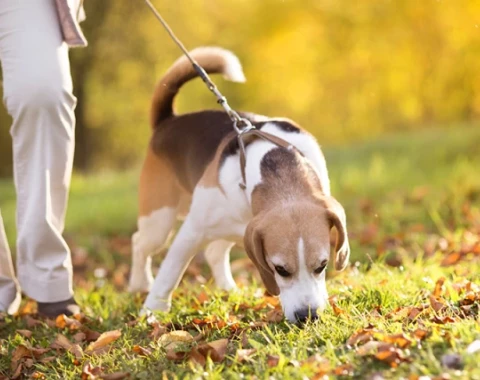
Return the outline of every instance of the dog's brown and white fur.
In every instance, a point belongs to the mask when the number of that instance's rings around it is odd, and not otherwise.
[[[335,268],[341,271],[348,263],[349,251],[344,209],[330,194],[330,186],[325,160],[314,137],[287,119],[268,118],[251,114],[244,114],[257,128],[287,141],[297,149],[287,149],[257,138],[246,142],[246,190],[238,186],[242,181],[237,144],[228,115],[221,111],[204,111],[175,116],[172,105],[173,100],[181,85],[197,75],[188,61],[183,57],[176,61],[156,87],[151,112],[152,135],[140,178],[138,231],[133,235],[133,264],[130,281],[130,291],[150,291],[144,305],[145,309],[168,311],[171,305],[172,292],[178,285],[187,266],[195,254],[204,246],[206,259],[210,266],[217,286],[228,291],[236,287],[230,270],[229,253],[234,244],[242,245],[258,269],[266,288],[271,294],[280,296],[287,320],[300,321],[317,316],[317,309],[324,310],[328,301],[325,279],[325,268],[330,256],[330,228],[335,227],[338,233],[336,249]],[[193,51],[192,55],[208,73],[221,73],[226,79],[242,82],[244,77],[239,61],[231,52],[218,48],[200,48]],[[151,271],[151,255],[157,253],[164,247],[178,216],[187,214],[154,280]]]

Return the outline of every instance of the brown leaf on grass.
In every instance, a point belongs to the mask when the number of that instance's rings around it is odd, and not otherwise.
[[[454,253],[450,253],[442,260],[441,265],[442,266],[450,266],[455,264],[461,260],[462,256],[459,252],[452,252]]]
[[[338,316],[338,315],[343,314],[346,312],[338,306],[336,302],[337,302],[338,297],[336,296],[330,296],[328,300],[334,312],[334,314]]]
[[[153,325],[153,329],[149,336],[154,340],[158,340],[161,336],[165,334],[167,331],[166,327],[158,322],[156,322],[151,325],[152,327]]]
[[[421,341],[425,339],[429,336],[430,332],[429,331],[418,328],[413,333],[413,337],[418,340]]]
[[[197,300],[199,304],[204,304],[210,301],[210,296],[204,291],[203,291],[197,296],[196,300]]]
[[[79,332],[74,335],[73,336],[73,340],[78,343],[80,343],[86,340],[86,334],[83,332]]]
[[[82,330],[85,335],[85,340],[88,342],[93,342],[97,340],[101,335],[102,334],[98,332],[84,327]]]
[[[440,277],[436,282],[434,290],[432,296],[433,294],[433,297],[437,298],[443,295],[444,291],[444,286],[443,286],[445,282],[445,277]]]
[[[211,360],[216,363],[221,362],[224,360],[226,354],[229,341],[228,339],[222,339],[210,342],[200,345],[195,349],[206,358],[210,356]]]
[[[32,317],[28,315],[23,319],[27,322],[26,323],[28,328],[32,328],[39,325],[42,325],[43,323],[42,321],[35,319]]]
[[[163,347],[176,346],[180,344],[188,343],[193,342],[194,339],[192,335],[186,331],[180,330],[176,330],[178,331],[172,331],[161,336],[159,342]]]
[[[134,345],[133,350],[134,352],[140,356],[144,356],[146,357],[151,355],[152,353],[153,352],[149,349],[143,347],[139,345]]]
[[[43,358],[39,361],[44,364],[47,363],[51,362],[57,359],[57,357],[55,356],[50,356],[48,357]]]
[[[384,336],[382,340],[385,342],[393,344],[398,347],[403,349],[409,347],[412,343],[412,341],[406,337],[403,333],[399,333],[401,334],[397,334]]]
[[[333,374],[336,376],[347,376],[352,377],[354,374],[354,369],[353,365],[346,363],[347,364],[343,364],[337,367],[333,370]]]
[[[57,349],[61,349],[68,350],[72,347],[73,343],[69,341],[69,340],[65,335],[58,333],[54,341],[50,346],[52,348]]]
[[[392,347],[392,344],[383,342],[375,341],[369,341],[364,344],[360,346],[357,347],[356,352],[359,356],[361,356],[374,355],[380,348],[385,347],[383,348],[388,348]]]
[[[232,330],[238,329],[240,325],[238,320],[235,315],[229,315],[227,320],[222,319],[214,315],[210,315],[212,316],[207,316],[202,319],[200,318],[194,318],[191,323],[200,327],[207,327],[211,329],[220,329],[224,328],[228,326]]]
[[[455,319],[449,316],[437,317],[439,316],[435,316],[432,318],[432,322],[439,324],[443,324],[452,323],[456,322]]]
[[[278,365],[280,358],[278,355],[267,355],[267,363],[268,367],[276,367]]]
[[[105,348],[118,339],[121,335],[121,331],[119,330],[115,330],[111,331],[105,332],[100,335],[97,340],[91,343],[90,344],[87,348],[85,352],[89,354],[94,353],[104,348]]]
[[[236,355],[236,360],[241,363],[245,362],[250,360],[251,356],[253,356],[257,351],[257,350],[253,348],[251,349],[241,349],[237,350]]]
[[[395,368],[401,363],[410,361],[410,359],[403,354],[401,350],[393,348],[390,348],[390,349],[377,352],[374,357],[377,359],[390,365],[390,367]]]
[[[76,319],[67,317],[65,314],[62,314],[56,317],[55,323],[56,327],[62,329],[67,328],[72,331],[73,330],[77,330],[81,328],[82,324]]]
[[[84,366],[82,370],[81,379],[84,380],[91,380],[98,379],[99,377],[102,373],[102,367],[93,367],[88,361]]]
[[[70,352],[75,356],[76,360],[78,360],[82,359],[84,354],[83,350],[79,344],[73,344],[67,337],[62,334],[57,334],[57,336],[53,343],[49,346],[52,348],[57,349],[62,349],[68,352]]]
[[[433,296],[430,296],[429,298],[430,304],[435,313],[439,313],[440,312],[446,308],[446,305],[442,302],[437,299]]]
[[[159,342],[166,350],[166,358],[170,360],[177,361],[185,359],[188,355],[188,352],[182,351],[177,350],[179,346],[188,343],[192,343],[194,339],[192,335],[187,332],[182,330],[172,331],[161,336]]]
[[[46,375],[40,372],[36,371],[31,375],[31,379],[38,379],[42,380],[46,379]]]
[[[24,363],[24,364],[26,368],[30,368],[32,367],[34,363],[33,359],[29,358],[27,358]]]
[[[13,380],[17,379],[18,378],[22,375],[23,368],[23,364],[21,362],[15,369],[11,378]]]
[[[32,336],[32,332],[29,330],[24,330],[20,329],[15,331],[17,332],[17,333],[25,337],[26,338],[30,338]]]
[[[464,297],[463,299],[459,301],[459,304],[462,306],[468,306],[473,304],[477,301],[480,301],[480,292],[477,292],[475,293],[471,291],[469,291]]]
[[[20,345],[15,348],[15,349],[12,354],[11,364],[12,362],[12,368],[15,367],[16,369],[16,366],[20,360],[26,357],[31,357],[31,352],[29,348],[28,348],[24,345]]]
[[[371,310],[370,315],[374,317],[382,317],[382,311],[381,306],[377,306],[375,307]]]
[[[22,316],[34,314],[37,312],[37,306],[36,302],[30,299],[23,305],[20,308],[15,315],[18,316]]]
[[[282,321],[284,317],[283,311],[280,309],[273,309],[266,313],[265,320],[270,323],[278,323]]]
[[[374,339],[373,333],[378,332],[378,331],[370,327],[367,327],[367,328],[360,330],[355,333],[348,339],[346,343],[348,346],[352,346],[366,343],[367,342]]]

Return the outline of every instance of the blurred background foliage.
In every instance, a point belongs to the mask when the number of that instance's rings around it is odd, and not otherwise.
[[[351,2],[334,0],[233,0],[223,1],[211,0],[165,1],[155,0],[155,4],[188,48],[204,45],[217,45],[233,50],[242,61],[247,78],[247,84],[233,84],[214,78],[235,109],[292,118],[316,135],[322,146],[368,139],[391,131],[423,129],[435,126],[453,126],[478,120],[480,113],[480,0],[376,0]],[[123,169],[136,165],[143,157],[149,135],[148,116],[150,97],[155,83],[179,55],[179,51],[141,0],[85,0],[87,20],[82,24],[90,47],[71,51],[73,78],[78,99],[76,169],[83,171],[110,168]],[[187,85],[176,102],[178,112],[218,107],[210,94],[198,80]],[[0,176],[11,176],[11,142],[9,136],[10,120],[4,109],[0,107]]]

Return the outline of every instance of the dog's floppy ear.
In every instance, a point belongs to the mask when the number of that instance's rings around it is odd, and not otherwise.
[[[258,221],[259,216],[257,216],[248,224],[244,238],[244,246],[248,256],[253,262],[257,268],[264,284],[268,292],[273,295],[278,295],[280,292],[273,272],[266,262],[264,249],[262,232],[260,226],[259,219]]]
[[[337,231],[337,239],[335,249],[336,253],[335,260],[335,270],[342,271],[347,265],[349,260],[350,252],[349,242],[347,233],[346,222],[346,215],[344,209],[338,201],[329,195],[328,197],[322,197],[321,202],[326,211],[328,220],[331,228],[334,227]]]

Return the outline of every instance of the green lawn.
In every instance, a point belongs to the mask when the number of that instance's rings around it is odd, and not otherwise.
[[[135,318],[143,297],[128,294],[125,289],[129,260],[129,236],[135,229],[137,172],[74,177],[65,234],[72,248],[75,266],[76,296],[86,315],[79,321],[58,319],[57,323],[36,320],[31,303],[25,303],[22,315],[4,318],[0,325],[0,377],[12,378],[16,371],[28,378],[81,378],[96,378],[86,372],[109,374],[116,372],[130,373],[131,378],[238,378],[242,376],[262,378],[317,378],[343,376],[417,379],[421,377],[480,379],[480,351],[468,354],[467,347],[480,337],[479,311],[480,295],[480,127],[473,125],[423,131],[414,134],[394,135],[362,144],[325,148],[334,194],[346,208],[353,257],[351,268],[341,273],[331,272],[328,287],[333,307],[325,312],[319,321],[300,328],[282,321],[277,300],[264,296],[262,286],[251,276],[252,266],[240,253],[234,254],[233,269],[241,291],[229,294],[215,292],[205,265],[197,261],[192,264],[183,283],[174,295],[172,313],[158,316],[159,323]],[[14,195],[10,180],[0,183],[0,202],[10,241],[14,240]],[[102,348],[88,347],[97,337],[91,330],[98,332],[121,330]],[[68,341],[58,344],[58,334],[66,335]],[[174,330],[187,331],[179,339]],[[49,348],[45,353],[34,348]],[[50,348],[57,337],[57,344]]]

